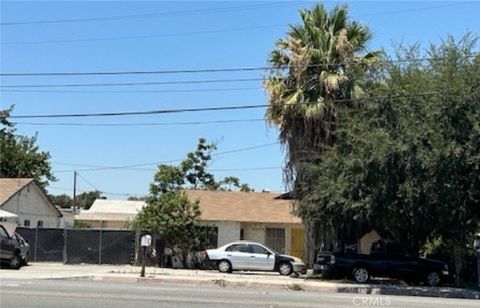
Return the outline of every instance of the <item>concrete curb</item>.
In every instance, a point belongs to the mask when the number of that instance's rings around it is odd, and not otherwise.
[[[231,279],[216,279],[201,277],[196,277],[193,279],[189,277],[182,278],[169,276],[151,276],[143,277],[112,275],[96,275],[92,276],[87,276],[69,277],[64,279],[71,280],[81,280],[104,281],[118,282],[141,283],[189,284],[190,285],[207,285],[223,287],[270,288],[292,290],[298,290],[319,291],[335,293],[367,294],[374,295],[415,296],[449,298],[480,299],[480,292],[466,289],[445,288],[389,286],[356,285],[325,282],[321,284],[305,280],[299,280],[298,283],[279,280],[278,282]]]

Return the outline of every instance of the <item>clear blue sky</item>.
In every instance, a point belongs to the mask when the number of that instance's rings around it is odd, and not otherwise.
[[[3,22],[88,18],[167,12],[178,12],[150,17],[80,22],[1,26],[1,72],[125,71],[133,70],[191,69],[254,66],[265,65],[268,54],[277,39],[282,37],[290,24],[298,22],[298,8],[311,6],[314,2],[303,1],[294,3],[237,1],[221,2],[163,2],[159,1],[139,2],[91,2],[1,1],[1,18]],[[86,169],[85,165],[129,165],[180,159],[196,145],[198,138],[203,137],[218,143],[218,152],[277,142],[277,131],[260,121],[239,123],[173,126],[77,127],[18,125],[18,131],[23,134],[32,135],[38,132],[38,142],[42,150],[49,151],[57,182],[51,184],[50,192],[72,194],[68,190],[72,185],[73,172],[65,170]],[[116,91],[236,89],[227,91],[86,93],[18,92],[1,92],[1,108],[15,104],[14,115],[28,114],[121,111],[251,104],[261,104],[267,101],[260,81],[217,84],[169,85],[91,88],[52,88],[35,90]],[[479,34],[480,2],[449,6],[463,2],[356,2],[350,2],[351,16],[367,24],[375,34],[370,48],[391,50],[392,42],[421,42],[424,46],[437,42],[448,34],[459,37],[468,30]],[[257,189],[268,188],[274,191],[283,191],[281,168],[284,154],[279,144],[215,157],[210,169],[237,169],[233,171],[214,171],[217,178],[232,174]],[[25,84],[121,82],[136,82],[263,77],[259,72],[230,73],[217,74],[57,77],[5,77],[1,79],[2,85]],[[136,194],[146,194],[154,172],[150,170],[120,170],[79,171],[90,184],[79,178],[78,183],[79,190],[91,190],[91,183],[102,191]],[[29,122],[124,123],[205,121],[231,119],[263,119],[264,109],[253,110],[110,118],[23,120]],[[242,168],[279,167],[274,169],[247,171]],[[90,41],[87,39],[121,37],[125,39]],[[106,194],[110,198],[126,198],[126,196]],[[269,4],[278,4],[263,8],[250,6]],[[146,38],[127,39],[123,37],[150,36]],[[38,42],[34,44],[11,44],[16,42]],[[52,42],[50,41],[84,40],[76,42]],[[329,8],[337,2],[325,2]],[[156,166],[152,165],[141,168],[151,169]],[[237,9],[223,10],[228,7]]]

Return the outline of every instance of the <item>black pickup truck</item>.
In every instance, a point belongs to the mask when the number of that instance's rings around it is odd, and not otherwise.
[[[316,258],[316,262],[314,265],[314,270],[327,276],[336,278],[343,277],[350,277],[359,283],[367,283],[372,276],[381,277],[389,277],[403,280],[409,283],[414,283],[423,282],[430,286],[436,286],[449,279],[448,265],[441,261],[416,257],[409,255],[404,247],[396,243],[380,240],[372,244],[370,254],[368,255],[352,253],[319,253]]]

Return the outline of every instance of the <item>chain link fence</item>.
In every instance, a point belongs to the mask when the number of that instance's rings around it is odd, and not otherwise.
[[[15,230],[30,244],[30,260],[35,261],[40,261],[61,262],[69,264],[78,264],[82,263],[93,264],[131,264],[135,262],[138,237],[134,231],[128,230],[85,229],[33,228],[35,229],[19,227]]]

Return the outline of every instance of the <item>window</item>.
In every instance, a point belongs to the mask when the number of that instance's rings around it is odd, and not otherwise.
[[[0,238],[8,238],[8,235],[5,229],[1,226],[0,227]]]
[[[285,229],[283,228],[267,228],[266,231],[266,243],[268,247],[280,253],[285,253]]]
[[[237,252],[241,252],[248,253],[250,252],[246,244],[233,244],[225,249],[225,251]]]
[[[29,227],[30,225],[30,220],[24,220],[24,225],[25,227]]]
[[[270,253],[263,247],[258,245],[250,245],[251,250],[253,250],[253,253],[258,254],[266,254]]]
[[[240,232],[240,240],[244,240],[244,229],[241,229]]]
[[[41,220],[40,219],[37,223],[37,227],[43,227],[43,221]]]

